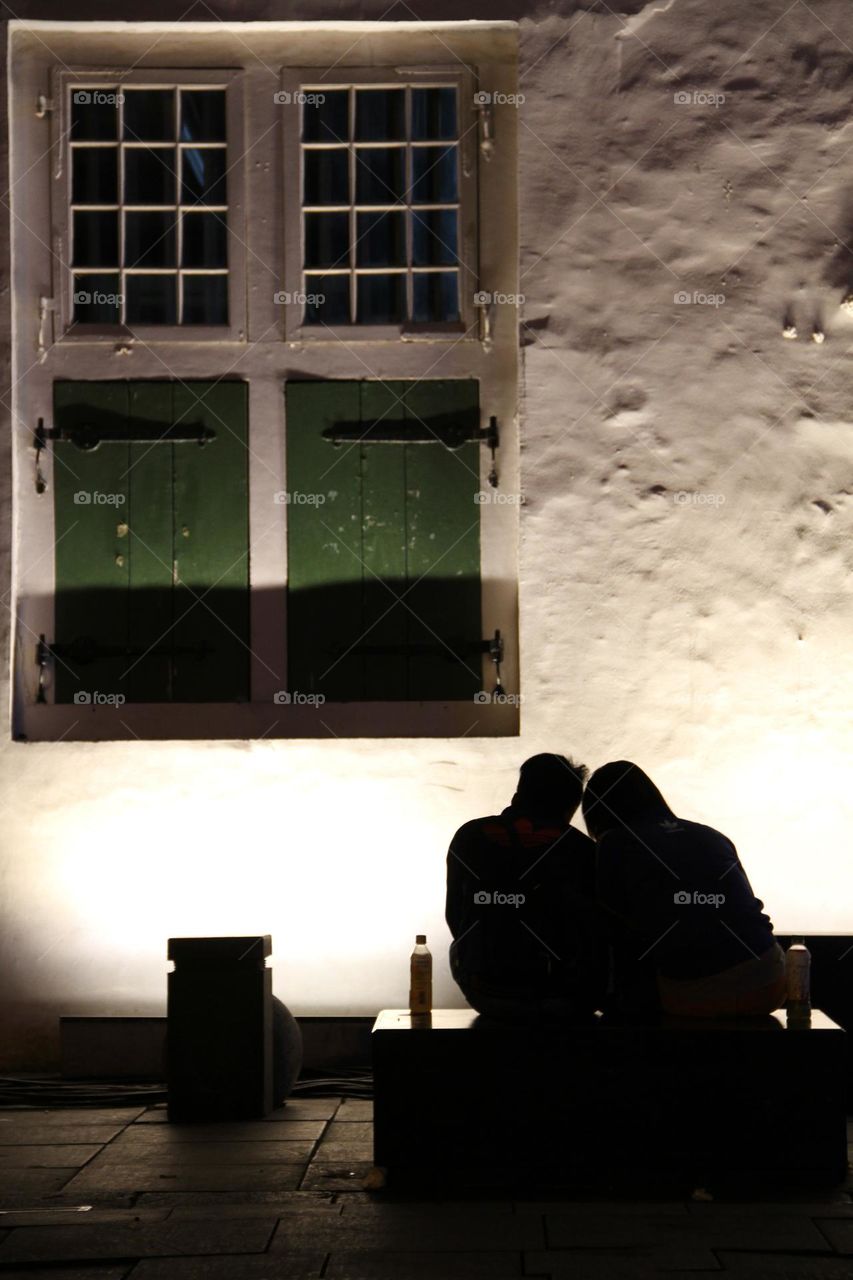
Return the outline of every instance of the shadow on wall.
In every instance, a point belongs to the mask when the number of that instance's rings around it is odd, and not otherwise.
[[[253,629],[283,635],[286,603],[288,656],[273,668],[282,689],[322,695],[328,701],[411,700],[470,700],[483,686],[483,655],[489,651],[481,626],[479,577],[454,577],[409,582],[392,577],[293,589],[257,591],[176,584],[172,587],[125,589],[83,588],[57,591],[53,633],[45,633],[47,648],[43,650],[45,701],[87,704],[96,694],[123,698],[123,702],[248,702]],[[49,618],[51,601],[21,600],[17,641],[18,678],[29,701],[37,697],[40,650],[34,619]]]

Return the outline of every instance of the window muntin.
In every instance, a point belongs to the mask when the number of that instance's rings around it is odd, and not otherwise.
[[[301,92],[302,289],[305,296],[303,323],[309,326],[437,324],[460,321],[461,116],[458,84],[356,84],[339,87],[305,84]]]
[[[70,207],[72,294],[72,318],[75,323],[109,325],[228,325],[228,192],[225,88],[180,84],[159,87],[77,83],[69,86]]]

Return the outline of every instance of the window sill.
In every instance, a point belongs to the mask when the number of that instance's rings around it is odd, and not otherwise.
[[[256,739],[391,739],[519,736],[519,708],[517,702],[484,703],[466,702],[378,702],[326,703],[320,706],[265,703],[138,704],[121,706],[33,705],[26,706],[14,736],[17,742],[142,741]]]

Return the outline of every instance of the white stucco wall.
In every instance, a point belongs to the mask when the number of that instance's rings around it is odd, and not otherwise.
[[[850,427],[852,319],[839,310],[853,260],[848,173],[853,160],[849,99],[853,75],[853,14],[843,0],[825,0],[819,16],[786,0],[674,0],[623,19],[603,6],[520,5],[488,15],[472,4],[453,17],[520,17],[520,168],[523,379],[520,580],[522,736],[500,739],[214,743],[4,744],[0,796],[2,821],[0,954],[3,1064],[40,1066],[55,1059],[59,1013],[162,1012],[165,1000],[165,939],[172,934],[270,932],[274,941],[276,990],[297,1013],[366,1013],[405,1002],[412,936],[425,930],[436,957],[436,1004],[460,1004],[447,971],[443,901],[444,851],[456,825],[508,801],[520,759],[545,748],[570,753],[593,767],[615,757],[634,758],[653,775],[678,813],[717,825],[735,840],[757,892],[780,929],[853,930],[849,838],[853,809],[847,764],[851,740],[850,581],[853,463]],[[799,340],[781,338],[787,307],[795,310]],[[331,16],[364,18],[365,6],[343,4]],[[816,321],[827,340],[809,341]],[[1,551],[8,566],[8,516]]]

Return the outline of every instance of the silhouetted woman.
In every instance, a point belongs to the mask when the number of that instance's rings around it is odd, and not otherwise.
[[[636,960],[654,964],[661,1007],[668,1013],[702,1016],[767,1014],[782,1005],[785,995],[785,955],[774,939],[771,921],[753,892],[732,841],[715,829],[676,817],[651,779],[634,763],[621,760],[604,765],[591,776],[584,794],[582,809],[588,832],[597,843],[597,893],[600,903],[624,928]]]

